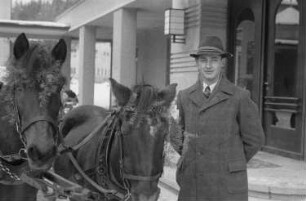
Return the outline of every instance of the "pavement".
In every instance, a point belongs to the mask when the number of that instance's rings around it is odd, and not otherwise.
[[[258,152],[248,164],[248,175],[249,197],[249,201],[266,201],[270,200],[279,201],[306,201],[306,162],[292,159],[265,152]],[[179,188],[175,181],[175,167],[166,165],[164,168],[164,173],[161,179],[161,183],[165,183],[174,193],[174,191],[178,192]],[[177,155],[171,159],[173,160],[177,160]]]

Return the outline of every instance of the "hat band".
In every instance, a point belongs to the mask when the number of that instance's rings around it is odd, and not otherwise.
[[[197,54],[202,54],[206,52],[216,52],[221,54],[225,53],[222,49],[210,46],[204,46],[206,47],[199,48],[197,52]]]

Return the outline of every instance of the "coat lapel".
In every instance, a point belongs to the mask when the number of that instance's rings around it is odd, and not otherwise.
[[[214,91],[206,104],[205,103],[204,105],[202,101],[202,106],[199,112],[204,111],[213,106],[228,99],[233,93],[234,87],[233,89],[233,84],[227,80],[223,75],[219,83],[216,87],[215,92]]]
[[[189,94],[190,96],[189,97],[194,104],[198,107],[201,108],[206,101],[207,103],[207,100],[203,93],[203,87],[198,79],[198,82],[193,85],[190,89]]]

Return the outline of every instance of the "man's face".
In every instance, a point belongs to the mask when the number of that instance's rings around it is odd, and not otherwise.
[[[208,54],[206,55],[200,55],[196,60],[198,66],[198,70],[202,81],[204,81],[208,84],[212,84],[218,81],[220,73],[224,64],[224,60],[220,55],[216,54]]]

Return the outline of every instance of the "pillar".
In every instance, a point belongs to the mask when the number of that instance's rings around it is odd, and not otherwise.
[[[65,61],[62,67],[62,72],[66,79],[66,88],[70,88],[71,76],[71,38],[69,37],[65,37],[64,39],[66,43],[67,47],[67,53]]]
[[[96,31],[95,27],[88,26],[84,26],[80,28],[79,35],[79,103],[82,105],[86,104],[87,105],[92,105],[94,102],[94,91],[95,69],[95,47],[96,35]]]
[[[6,38],[0,38],[0,67],[1,68],[1,66],[4,66],[9,57],[10,53],[10,44],[8,39]],[[1,0],[0,3],[0,19],[3,20],[10,20],[11,18],[11,0]],[[1,73],[1,72],[3,69],[0,69],[0,70],[0,75]]]
[[[121,9],[114,12],[113,37],[113,52],[112,65],[113,63],[112,70],[112,77],[119,82],[129,87],[135,85],[136,81],[136,35],[137,27],[136,29],[137,21],[136,11],[131,9]]]

